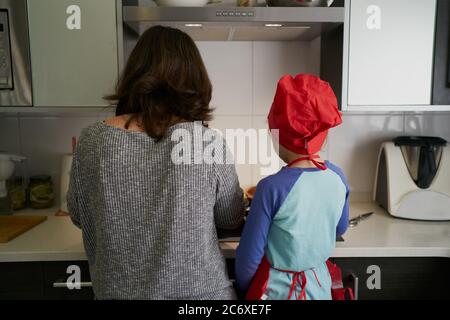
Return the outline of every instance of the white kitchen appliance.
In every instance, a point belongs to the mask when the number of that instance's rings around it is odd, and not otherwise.
[[[20,162],[26,159],[20,156],[0,153],[0,214],[11,214],[12,212],[11,202],[9,198],[6,183],[9,178],[13,175],[15,166],[15,162]]]
[[[392,141],[383,143],[380,150],[375,180],[374,199],[393,216],[401,218],[421,220],[450,220],[450,149],[444,139],[433,137],[398,137]]]

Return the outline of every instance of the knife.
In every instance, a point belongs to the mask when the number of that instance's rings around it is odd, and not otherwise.
[[[365,220],[374,214],[374,212],[367,212],[369,213],[360,214],[358,217],[350,219],[349,222],[349,226],[351,227],[355,227],[361,221]]]

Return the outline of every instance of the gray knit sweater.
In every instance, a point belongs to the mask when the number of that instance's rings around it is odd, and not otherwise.
[[[170,138],[176,129],[183,129],[198,136],[211,130],[195,123],[180,123],[170,128],[162,141],[156,142],[144,133],[117,128],[99,122],[83,130],[74,157],[68,196],[68,206],[73,223],[81,228],[95,294],[97,299],[231,299],[235,297],[227,273],[224,259],[219,246],[216,227],[230,227],[239,223],[242,218],[244,203],[234,165],[213,163],[187,164],[175,164],[171,159],[172,150],[178,143]],[[192,158],[203,157],[203,148],[209,144],[198,139],[192,139],[193,149],[185,154]],[[226,145],[220,152],[228,152]]]

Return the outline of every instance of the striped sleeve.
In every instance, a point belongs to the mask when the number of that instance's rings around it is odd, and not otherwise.
[[[77,227],[81,228],[80,220],[81,212],[81,198],[82,192],[80,186],[80,178],[78,152],[76,151],[73,158],[71,170],[70,174],[70,178],[69,187],[67,195],[67,204],[69,212],[70,217],[72,221]]]
[[[245,206],[243,192],[240,186],[234,163],[226,163],[226,161],[222,161],[222,163],[216,164],[217,189],[216,192],[216,202],[214,208],[214,216],[217,227],[225,229],[231,229],[239,227],[243,221]],[[223,154],[227,156],[227,159],[231,159],[231,154],[225,142],[223,142]]]
[[[328,164],[329,168],[337,174],[341,179],[346,189],[346,197],[345,202],[342,213],[336,228],[336,235],[337,237],[341,236],[347,231],[349,223],[349,198],[350,190],[347,181],[343,172],[340,168],[333,164],[329,163]]]

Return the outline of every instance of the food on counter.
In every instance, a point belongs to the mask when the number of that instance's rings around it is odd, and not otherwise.
[[[248,188],[245,193],[246,193],[247,197],[251,200],[253,199],[254,194],[256,190],[256,186],[251,186],[253,187]]]
[[[250,210],[251,201],[252,201],[254,193],[256,189],[256,186],[253,186],[244,191],[244,199],[246,207],[246,214],[248,214]]]
[[[60,217],[64,217],[69,216],[69,213],[68,213],[64,211],[60,210],[54,214],[56,215],[54,216]]]
[[[31,176],[28,190],[29,196],[29,203],[31,208],[36,209],[43,209],[48,208],[53,206],[55,198],[54,193],[52,181],[50,176],[46,175],[40,175],[36,176]]]
[[[10,196],[12,209],[16,211],[19,210],[24,209],[26,206],[26,190],[25,186],[24,179],[23,177],[15,177],[9,181],[9,194]]]

